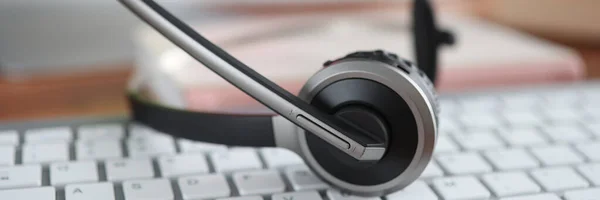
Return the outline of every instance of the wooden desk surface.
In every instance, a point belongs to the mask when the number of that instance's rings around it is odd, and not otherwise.
[[[121,115],[127,113],[127,106],[125,102],[124,93],[130,73],[131,65],[120,66],[121,70],[103,71],[99,71],[82,74],[35,78],[21,81],[8,80],[0,78],[0,120],[14,120],[37,119],[56,117],[94,116],[113,115]]]

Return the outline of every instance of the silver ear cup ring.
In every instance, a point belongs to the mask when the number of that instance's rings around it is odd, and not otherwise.
[[[389,149],[381,160],[375,163],[367,164],[361,163],[356,165],[369,167],[348,167],[347,172],[361,172],[352,174],[343,174],[348,163],[337,163],[337,167],[331,167],[324,161],[329,159],[321,159],[322,154],[329,154],[320,147],[315,148],[311,143],[310,134],[306,134],[304,130],[298,129],[300,151],[308,166],[320,177],[325,181],[340,190],[350,194],[362,196],[382,196],[394,192],[407,186],[420,176],[432,157],[437,134],[437,106],[431,84],[416,67],[408,66],[405,70],[382,62],[364,59],[357,59],[340,62],[323,69],[310,78],[301,90],[299,97],[308,102],[313,102],[331,86],[350,79],[357,80],[365,80],[388,87],[401,102],[389,102],[390,104],[401,103],[406,105],[410,113],[403,113],[410,118],[408,126],[414,126],[413,132],[407,131],[403,132],[401,124],[406,122],[394,121],[388,121],[392,128],[390,139]],[[409,148],[400,146],[398,142],[405,137],[412,138],[415,145]],[[389,159],[398,159],[397,154],[407,154],[411,155],[402,157],[404,164],[394,165],[394,161]],[[365,176],[360,178],[352,179],[346,177]],[[338,154],[331,154],[333,159],[337,158]],[[369,177],[370,175],[389,178]],[[401,63],[406,66],[411,63]]]

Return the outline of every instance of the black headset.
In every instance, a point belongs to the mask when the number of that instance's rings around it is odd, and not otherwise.
[[[342,192],[360,196],[382,196],[399,190],[410,184],[420,176],[432,157],[437,136],[438,108],[433,82],[436,78],[437,64],[437,50],[440,45],[453,43],[452,34],[436,29],[431,7],[426,0],[414,0],[413,23],[417,61],[422,68],[389,52],[379,50],[354,52],[337,59],[325,62],[323,69],[315,73],[302,88],[298,96],[290,93],[253,70],[211,42],[152,0],[119,0],[131,11],[183,50],[220,76],[279,115],[243,115],[196,112],[167,107],[153,102],[132,90],[127,94],[132,112],[132,121],[146,125],[161,132],[186,139],[233,146],[278,147],[289,149],[300,155],[308,166],[323,180]]]

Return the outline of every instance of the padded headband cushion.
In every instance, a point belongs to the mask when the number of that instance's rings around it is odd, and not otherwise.
[[[222,144],[232,146],[253,146],[258,147],[271,146],[275,146],[274,134],[271,115],[242,115],[209,113],[195,112],[182,110],[161,106],[133,93],[129,93],[128,96],[131,112],[131,117],[134,122],[138,122],[161,132],[167,133],[174,136],[197,141]]]

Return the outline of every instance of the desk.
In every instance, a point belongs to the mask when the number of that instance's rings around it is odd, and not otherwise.
[[[127,113],[127,108],[124,93],[131,70],[131,64],[124,64],[119,70],[101,71],[86,73],[34,78],[20,81],[14,80],[8,80],[0,78],[0,120],[19,120],[58,117],[70,117],[86,115],[91,116],[114,115],[119,115]]]

